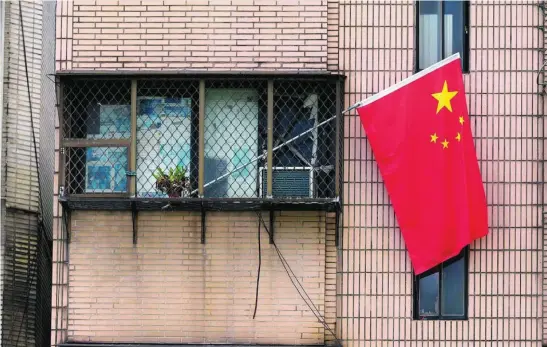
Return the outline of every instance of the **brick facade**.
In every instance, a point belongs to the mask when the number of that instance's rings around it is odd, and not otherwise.
[[[355,112],[345,115],[343,241],[338,252],[334,244],[334,222],[330,215],[283,213],[277,219],[276,240],[337,334],[349,346],[479,345],[504,346],[537,346],[547,334],[542,325],[542,249],[543,169],[544,103],[535,79],[543,58],[541,33],[537,28],[544,23],[541,10],[536,4],[522,3],[502,4],[471,2],[470,73],[465,76],[472,126],[489,204],[491,235],[471,246],[468,321],[416,321],[412,319],[412,273],[403,242],[371,152]],[[132,246],[130,213],[80,212],[72,216],[69,258],[62,250],[65,239],[57,222],[59,259],[69,263],[71,268],[60,273],[54,289],[64,288],[52,319],[67,320],[69,326],[58,324],[58,340],[131,342],[316,343],[333,340],[298,298],[264,237],[262,247],[265,261],[258,319],[251,320],[257,253],[257,219],[253,213],[215,213],[208,217],[207,244],[199,244],[199,220],[190,213],[148,213],[139,218],[139,242]],[[64,71],[104,70],[265,71],[334,71],[346,74],[345,107],[355,103],[414,73],[414,4],[410,1],[385,2],[304,0],[300,1],[212,1],[79,0],[58,3],[57,44],[57,69]]]
[[[64,25],[60,28],[58,45],[61,50],[58,68],[80,70],[100,70],[115,69],[138,70],[189,69],[212,70],[325,70],[327,66],[327,2],[323,0],[307,1],[281,1],[273,4],[269,1],[217,1],[210,5],[203,1],[130,1],[77,1],[65,3],[61,12],[67,15],[62,17]]]
[[[200,214],[191,212],[139,213],[138,242],[133,246],[131,213],[79,212],[72,216],[69,281],[69,339],[76,341],[109,342],[199,343],[251,343],[316,344],[324,341],[324,329],[300,298],[293,287],[263,229],[261,233],[262,267],[257,316],[253,319],[258,261],[258,219],[255,213],[208,213],[206,243],[201,245]],[[310,296],[324,315],[325,277],[325,220],[320,213],[282,212],[276,219],[275,240],[284,256]]]
[[[390,346],[453,346],[538,346],[546,332],[541,330],[542,311],[540,274],[542,270],[541,218],[542,204],[541,172],[544,101],[535,80],[543,55],[538,48],[543,47],[541,32],[537,28],[543,21],[541,9],[534,4],[470,2],[470,73],[464,75],[471,124],[488,203],[490,234],[471,246],[469,274],[469,319],[464,321],[417,321],[412,319],[413,277],[409,260],[395,218],[370,148],[356,113],[346,116],[344,240],[339,260],[344,271],[340,300],[339,330],[349,346],[366,346],[388,341]],[[346,106],[375,94],[413,73],[415,65],[415,11],[413,1],[400,1],[395,3],[342,1],[340,5],[340,71],[346,75]]]

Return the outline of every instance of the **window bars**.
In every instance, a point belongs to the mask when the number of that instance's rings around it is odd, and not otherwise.
[[[64,175],[63,196],[128,197],[140,199],[174,198],[251,199],[337,199],[340,195],[342,135],[342,119],[338,116],[342,109],[340,76],[293,78],[277,77],[231,78],[173,78],[142,76],[136,78],[62,78],[62,144]]]

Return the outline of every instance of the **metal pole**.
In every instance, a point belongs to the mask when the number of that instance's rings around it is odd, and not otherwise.
[[[137,147],[136,143],[137,139],[137,82],[134,78],[131,82],[131,135],[131,143],[129,159],[129,170],[133,173],[130,177],[130,182],[128,182],[128,187],[130,195],[137,196],[137,178],[135,173],[136,169],[136,159]]]
[[[202,197],[204,196],[204,188],[208,185],[204,185],[204,169],[205,159],[204,146],[205,142],[204,135],[205,107],[205,81],[200,79],[199,86],[199,114],[198,129],[199,133],[198,138],[198,157],[198,188],[199,196]],[[196,190],[191,193],[195,194]]]
[[[308,133],[315,131],[318,127],[322,126],[331,121],[337,118],[337,114],[327,119],[313,127],[307,130],[279,145],[273,148],[272,147],[272,152],[284,147],[302,137]],[[235,168],[231,171],[218,177],[215,179],[203,185],[203,189],[204,188],[217,182],[229,176],[233,173],[242,169],[249,165],[254,163],[260,160],[266,156],[266,154],[261,155],[256,157],[247,163],[246,163]],[[342,115],[360,106],[362,102],[358,102],[340,113]],[[197,188],[190,193],[194,194],[199,191]],[[200,153],[200,160],[202,155],[204,155],[203,153]],[[199,151],[201,152],[201,146]],[[201,173],[201,166],[200,171]]]
[[[273,95],[273,81],[268,79],[267,102],[267,194],[267,198],[271,198],[273,193],[273,154],[273,102],[274,104]]]

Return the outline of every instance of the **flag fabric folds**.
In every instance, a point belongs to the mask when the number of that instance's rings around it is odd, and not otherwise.
[[[414,75],[362,102],[357,110],[392,203],[415,273],[420,274],[455,256],[467,245],[488,233],[486,199],[472,136],[465,95],[460,56],[456,54]]]

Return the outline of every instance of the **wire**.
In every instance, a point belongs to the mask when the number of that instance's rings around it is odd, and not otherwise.
[[[318,308],[315,305],[294,273],[291,268],[289,264],[283,255],[275,242],[272,237],[271,233],[266,224],[262,216],[262,211],[256,211],[257,215],[259,218],[260,222],[264,227],[267,233],[273,241],[272,243],[281,262],[281,263],[291,282],[297,291],[299,295],[304,301],[310,310],[327,331],[333,336],[338,346],[342,346],[342,343],[335,333],[325,320]]]
[[[29,105],[31,128],[34,151],[35,157],[35,161],[38,184],[38,188],[39,212],[38,214],[41,219],[41,214],[43,210],[42,194],[41,189],[41,183],[39,167],[39,163],[37,145],[36,135],[35,130],[34,117],[32,107],[31,95],[29,74],[28,69],[28,64],[26,48],[24,29],[23,16],[22,5],[22,1],[19,1],[19,13],[20,23],[22,42],[24,64],[25,68],[25,72],[27,87],[27,93]]]
[[[259,261],[258,265],[257,276],[256,290],[255,299],[255,304],[253,316],[253,319],[255,319],[257,310],[258,302],[259,288],[261,269],[261,263],[262,259],[261,254],[261,225],[259,222],[258,231],[258,257]]]
[[[39,209],[37,214],[38,220],[38,231],[37,229],[38,239],[34,259],[34,268],[32,272],[30,263],[27,272],[27,278],[29,278],[27,289],[27,300],[23,312],[23,318],[19,327],[19,330],[15,346],[17,346],[20,338],[24,319],[28,312],[30,297],[30,293],[32,289],[32,283],[34,282],[34,278],[38,270],[38,256],[40,241],[45,235],[42,217],[43,207],[41,183],[39,165],[37,145],[33,112],[32,107],[29,72],[28,71],[28,62],[26,48],[24,25],[23,20],[22,1],[19,1],[19,16],[23,51],[23,55],[25,70],[25,74],[27,86],[27,94],[28,98],[33,146],[35,157],[35,162],[38,184],[38,193]],[[11,335],[11,329],[13,329],[13,324],[8,335]]]

